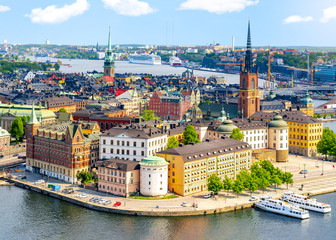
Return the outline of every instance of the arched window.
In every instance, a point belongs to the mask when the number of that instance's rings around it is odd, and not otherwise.
[[[255,80],[256,79],[252,78],[251,85],[252,89],[255,89]]]
[[[103,122],[101,122],[100,124],[102,131],[104,127],[104,126]]]
[[[244,77],[243,82],[243,89],[246,89],[246,79]]]
[[[108,130],[109,129],[109,125],[107,121],[105,125],[106,125],[106,128],[104,129]]]

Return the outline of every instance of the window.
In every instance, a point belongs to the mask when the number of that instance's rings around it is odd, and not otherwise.
[[[149,181],[149,185],[151,185],[151,181]]]
[[[144,156],[144,151],[142,151],[141,154],[141,156]]]
[[[175,164],[172,164],[172,168],[175,168]]]
[[[142,142],[141,145],[141,147],[144,147],[144,142]]]
[[[113,154],[113,148],[111,148],[110,151],[111,154]]]
[[[103,142],[104,146],[106,144],[106,140],[104,138]]]
[[[136,147],[136,142],[135,143],[134,141],[133,146]]]
[[[106,151],[105,147],[104,149],[103,147],[103,153],[107,152]]]
[[[149,174],[149,178],[151,178],[151,174]]]
[[[133,150],[133,155],[136,155],[136,150]]]
[[[172,179],[172,182],[175,183],[175,179]]]
[[[111,145],[113,145],[113,140],[110,141]]]
[[[175,172],[172,172],[172,175],[175,176]]]

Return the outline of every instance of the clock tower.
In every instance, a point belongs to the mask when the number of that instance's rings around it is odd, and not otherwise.
[[[112,54],[111,43],[111,39],[110,28],[109,30],[108,47],[105,57],[104,66],[104,76],[113,77],[114,77],[115,73],[115,68]]]
[[[245,65],[240,74],[240,85],[238,101],[238,111],[240,111],[243,117],[249,117],[256,112],[260,111],[260,97],[258,83],[258,73],[257,69],[253,69],[252,49],[251,44],[250,23],[249,19],[248,26],[247,47],[246,51],[245,60]]]

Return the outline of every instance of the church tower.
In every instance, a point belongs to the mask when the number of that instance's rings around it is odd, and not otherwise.
[[[249,19],[248,26],[247,47],[246,51],[245,60],[245,65],[240,74],[240,85],[238,101],[238,111],[240,111],[243,117],[249,117],[256,112],[260,111],[260,98],[258,84],[258,73],[257,69],[253,68],[252,49],[251,44],[250,23]]]
[[[29,120],[26,124],[26,158],[26,169],[29,171],[33,171],[34,163],[34,135],[36,135],[37,129],[40,125],[36,117],[34,106],[34,104],[33,102],[31,115]]]
[[[104,76],[114,77],[115,73],[115,69],[114,64],[112,53],[111,44],[111,40],[110,27],[109,30],[108,47],[105,57],[104,66]]]

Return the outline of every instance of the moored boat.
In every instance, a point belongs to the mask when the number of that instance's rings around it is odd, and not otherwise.
[[[265,197],[261,197],[259,202],[255,203],[256,207],[257,207],[263,210],[275,213],[292,217],[301,219],[305,219],[309,218],[309,212],[300,208],[296,206],[283,201],[274,199],[269,196],[263,196]]]

